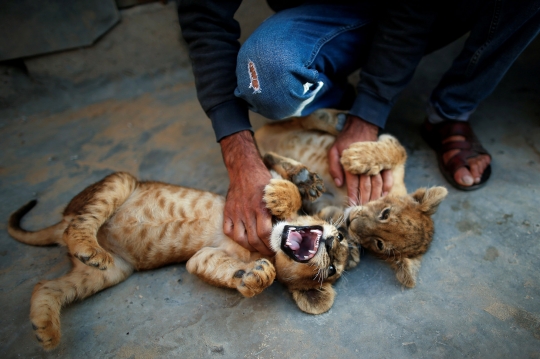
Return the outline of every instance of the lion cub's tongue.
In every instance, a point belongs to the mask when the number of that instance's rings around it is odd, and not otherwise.
[[[302,237],[299,233],[295,232],[291,232],[288,238],[288,242],[289,248],[291,248],[293,250],[297,250],[300,248],[300,244],[302,241]]]

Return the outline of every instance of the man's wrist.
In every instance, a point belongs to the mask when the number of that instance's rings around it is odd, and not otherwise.
[[[366,121],[359,117],[352,115],[348,115],[347,120],[344,127],[343,132],[350,133],[361,133],[368,137],[376,139],[379,131],[379,127],[371,123]]]
[[[220,142],[224,164],[229,172],[241,170],[246,170],[254,166],[257,167],[260,165],[264,166],[251,131],[245,130],[246,131],[241,131],[228,136],[224,137]]]

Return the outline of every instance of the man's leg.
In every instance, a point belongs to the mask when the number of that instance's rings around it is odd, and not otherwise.
[[[375,12],[367,3],[353,6],[312,4],[281,11],[265,21],[251,36],[242,47],[238,56],[237,69],[238,86],[235,93],[249,104],[251,110],[271,119],[284,119],[290,117],[307,115],[320,108],[331,108],[340,107],[348,109],[354,99],[354,90],[347,80],[347,76],[362,65],[365,60],[372,35]]]
[[[491,157],[482,147],[467,123],[470,115],[484,98],[490,95],[515,60],[540,31],[540,0],[511,1],[507,0],[486,1],[471,27],[470,34],[461,52],[433,92],[428,107],[428,121],[424,128],[424,137],[439,153],[441,171],[455,187],[465,190],[475,189],[487,182],[491,169],[489,165]],[[466,4],[461,14],[465,14],[470,3]]]

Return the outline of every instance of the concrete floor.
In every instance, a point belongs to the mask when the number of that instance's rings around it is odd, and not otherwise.
[[[64,249],[53,247],[40,248],[23,245],[10,238],[5,230],[8,214],[34,197],[40,202],[23,223],[27,228],[36,229],[56,222],[63,207],[78,191],[112,171],[126,170],[142,178],[165,181],[226,194],[228,179],[209,123],[197,101],[192,78],[186,64],[146,72],[142,70],[116,76],[102,73],[84,81],[29,78],[17,69],[1,67],[3,106],[0,110],[0,202],[0,308],[0,357],[5,358],[213,358],[458,358],[540,358],[540,209],[540,41],[536,41],[518,60],[493,95],[486,100],[471,118],[477,133],[494,157],[492,179],[487,187],[469,194],[452,189],[435,216],[437,234],[420,270],[417,288],[402,289],[388,266],[366,254],[359,266],[345,275],[336,285],[338,295],[332,310],[316,317],[300,312],[284,288],[277,283],[255,298],[245,299],[235,291],[211,287],[190,275],[182,264],[134,275],[124,282],[65,309],[62,316],[62,342],[56,350],[45,353],[35,340],[28,317],[32,288],[40,279],[56,278],[70,268]],[[392,111],[388,131],[398,136],[409,152],[406,181],[409,191],[421,186],[447,185],[437,169],[436,158],[418,134],[426,98],[460,46],[456,45],[423,59],[413,81]],[[259,0],[247,2],[260,11]],[[121,41],[115,47],[137,45]],[[256,127],[264,121],[254,116]],[[254,19],[245,8],[242,15]]]

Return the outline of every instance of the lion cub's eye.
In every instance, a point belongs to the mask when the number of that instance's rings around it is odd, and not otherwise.
[[[381,213],[379,217],[380,220],[384,220],[388,219],[390,212],[390,208],[385,208],[387,209],[384,209]]]
[[[382,241],[381,240],[377,240],[376,245],[377,243],[377,248],[382,251],[384,249],[384,245]]]
[[[328,277],[330,277],[336,274],[336,270],[334,266],[335,265],[330,265],[328,269]]]
[[[343,239],[344,238],[342,234],[340,233],[339,232],[338,237],[339,242],[341,242]]]

